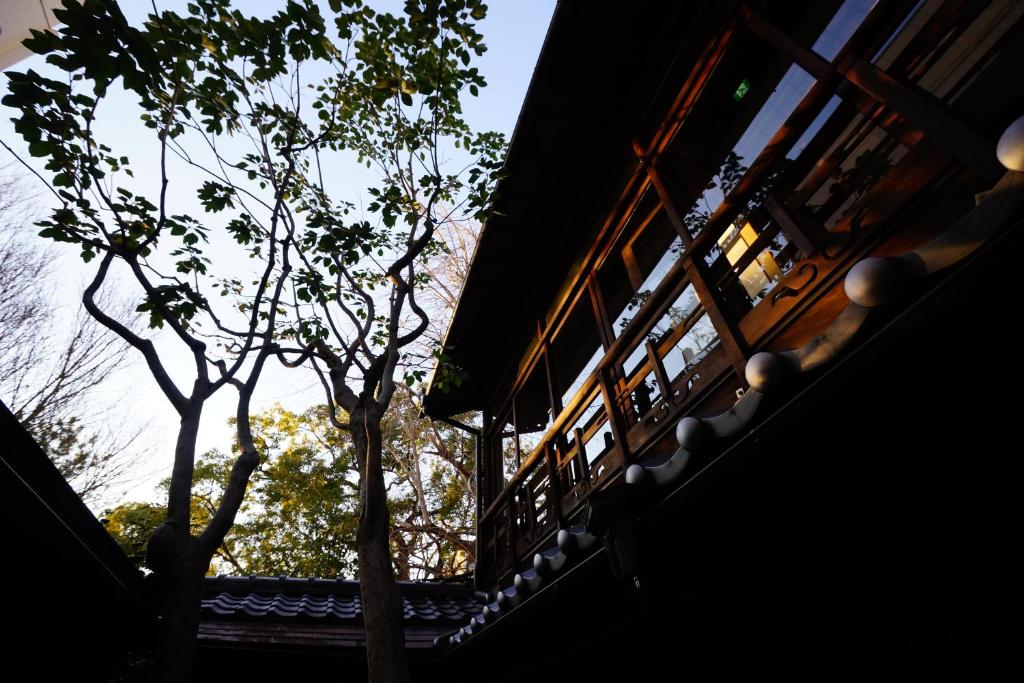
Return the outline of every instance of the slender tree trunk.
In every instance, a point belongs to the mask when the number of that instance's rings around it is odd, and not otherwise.
[[[363,399],[362,403],[351,415],[352,432],[356,453],[360,463],[360,507],[357,532],[357,550],[364,621],[367,637],[367,658],[370,683],[407,683],[409,679],[405,648],[403,612],[400,594],[395,580],[389,542],[390,521],[382,463],[382,444],[380,422],[382,414],[379,408]]]
[[[162,683],[184,683],[191,680],[196,638],[199,622],[203,578],[211,558],[202,556],[197,540],[190,535],[190,498],[195,455],[195,446],[202,408],[201,404],[182,417],[175,450],[175,460],[169,495],[167,520],[155,530],[147,545],[147,564],[153,571],[158,593],[159,618],[156,647],[156,679]]]
[[[397,580],[409,580],[411,575],[411,569],[410,565],[411,559],[411,553],[408,542],[403,538],[401,533],[396,531],[393,537],[395,542],[394,565],[394,573]]]

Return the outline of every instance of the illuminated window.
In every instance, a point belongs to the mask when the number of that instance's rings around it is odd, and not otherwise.
[[[759,299],[761,293],[782,277],[783,273],[770,250],[765,249],[739,274],[739,280],[751,300]],[[731,265],[737,264],[748,250],[758,240],[758,233],[750,223],[746,221],[740,229],[731,224],[718,241],[718,245]]]

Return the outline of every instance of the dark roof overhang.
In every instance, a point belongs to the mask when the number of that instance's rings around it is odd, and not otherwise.
[[[7,590],[4,600],[5,638],[5,665],[12,670],[25,668],[41,679],[60,677],[62,663],[75,662],[78,680],[104,680],[123,663],[130,648],[143,646],[155,623],[143,577],[9,409],[0,402],[0,511],[7,522],[0,573]],[[53,658],[54,647],[60,650],[60,657]]]
[[[728,10],[703,3],[669,3],[639,0],[632,2],[560,2],[556,8],[511,143],[495,202],[495,212],[483,227],[470,271],[445,339],[445,348],[452,362],[466,372],[468,380],[444,393],[432,381],[424,401],[424,412],[437,418],[482,408],[536,331],[535,325],[597,229],[600,216],[609,209],[624,178],[637,164],[631,141],[655,125],[674,93],[663,84],[676,81],[673,75],[694,57],[704,39],[719,27]]]

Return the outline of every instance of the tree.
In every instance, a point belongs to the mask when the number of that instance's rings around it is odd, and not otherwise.
[[[474,94],[483,82],[476,69],[468,67],[473,55],[483,52],[482,38],[472,26],[486,11],[477,0],[458,0],[445,3],[407,3],[405,21],[387,17],[366,25],[357,52],[364,66],[333,81],[321,103],[326,112],[334,106],[336,87],[347,93],[349,106],[340,108],[336,138],[358,153],[380,176],[378,185],[368,190],[374,201],[365,208],[378,219],[341,222],[347,208],[332,204],[321,191],[309,192],[307,231],[299,244],[303,262],[296,275],[296,337],[305,348],[290,364],[311,363],[323,382],[333,425],[351,435],[359,468],[359,509],[357,551],[371,681],[408,681],[401,607],[390,546],[392,530],[384,471],[382,424],[402,380],[410,386],[425,377],[424,357],[414,345],[430,326],[430,316],[415,299],[428,275],[421,263],[439,248],[437,226],[469,216],[482,217],[499,174],[505,140],[495,133],[473,135],[461,115],[460,93],[466,88]],[[452,139],[468,152],[466,175],[442,171],[439,140]]]
[[[356,530],[358,518],[358,483],[352,441],[331,425],[325,405],[296,414],[279,406],[252,416],[252,431],[264,457],[263,465],[252,475],[251,490],[239,511],[239,517],[217,552],[218,570],[241,574],[337,577],[353,577],[356,570]],[[392,527],[392,546],[397,557],[396,572],[399,578],[441,578],[464,573],[473,556],[472,533],[474,495],[471,487],[474,453],[472,440],[451,427],[444,429],[419,416],[420,409],[406,390],[382,424],[385,468],[388,474],[389,502],[398,521]],[[201,530],[219,504],[230,476],[232,455],[210,450],[196,461],[193,492],[192,527]],[[107,511],[104,521],[109,532],[139,565],[145,564],[140,544],[163,519],[162,506],[134,501]]]
[[[296,127],[289,116],[253,98],[286,68],[284,49],[268,49],[282,32],[299,31],[315,43],[324,33],[306,30],[306,15],[283,12],[264,22],[228,17],[226,3],[204,1],[200,18],[155,13],[144,29],[130,27],[114,1],[90,0],[69,4],[56,14],[64,26],[58,34],[36,32],[26,44],[55,68],[61,78],[49,78],[34,71],[8,74],[9,92],[3,102],[19,110],[16,125],[31,155],[46,160],[41,177],[58,203],[47,219],[39,222],[42,236],[77,247],[84,262],[99,261],[82,299],[87,313],[142,355],[156,383],[180,417],[164,522],[155,530],[147,545],[147,563],[154,571],[162,593],[157,659],[161,680],[186,680],[190,674],[203,574],[232,523],[259,457],[249,430],[249,403],[271,349],[289,269],[288,254],[295,233],[284,202],[295,190],[294,161],[282,161],[275,152],[293,145]],[[224,100],[246,105],[247,129],[258,152],[249,159],[265,198],[229,192],[210,180],[195,191],[206,220],[216,224],[215,214],[228,210],[234,216],[224,227],[238,245],[261,262],[250,287],[238,277],[218,277],[209,271],[209,225],[184,211],[174,211],[185,186],[170,194],[171,155],[180,155],[189,165],[202,166],[185,149],[194,142],[206,144],[221,165],[216,146],[225,132]],[[205,402],[227,384],[237,388],[238,455],[222,500],[199,534],[190,527],[196,437]],[[145,184],[134,184],[130,158],[98,139],[95,124],[105,100],[118,86],[134,96],[154,137],[160,187],[151,199],[144,194]],[[191,359],[193,374],[189,390],[174,381],[158,345],[112,314],[98,293],[116,266],[126,272],[142,294],[137,311],[148,315],[151,328],[167,328]],[[222,33],[233,35],[233,45],[217,51],[206,31],[208,21],[217,19]],[[233,306],[213,306],[211,290],[233,300]],[[233,59],[256,72],[243,74],[235,69]],[[293,50],[293,58],[300,63],[311,55]],[[238,131],[243,124],[227,122],[227,132]]]
[[[397,372],[410,384],[425,376],[424,359],[409,354],[430,320],[415,298],[424,280],[419,262],[439,248],[434,231],[458,212],[483,215],[505,145],[501,135],[472,132],[462,117],[461,98],[485,84],[471,62],[485,47],[474,27],[487,10],[480,0],[408,0],[401,16],[375,12],[355,0],[329,0],[333,28],[313,0],[292,0],[269,20],[245,16],[224,0],[197,0],[189,5],[190,16],[155,11],[141,29],[129,25],[113,0],[85,0],[59,11],[60,35],[37,33],[26,43],[59,72],[59,80],[34,72],[9,74],[7,104],[19,110],[16,126],[33,156],[44,158],[48,184],[60,205],[43,223],[43,236],[77,246],[84,261],[100,263],[83,299],[88,312],[137,350],[181,419],[168,495],[167,518],[148,543],[147,561],[162,582],[164,597],[158,662],[163,680],[186,680],[191,665],[202,575],[233,522],[260,455],[250,427],[249,404],[265,362],[273,353],[290,365],[310,363],[327,387],[330,422],[351,436],[359,472],[358,568],[362,589],[371,680],[407,681],[399,595],[394,583],[380,425],[395,395]],[[223,497],[201,534],[190,533],[196,435],[204,404],[212,394],[230,383],[238,390],[237,425],[239,450]],[[133,96],[154,136],[159,182],[157,192],[147,197],[141,184],[130,188],[131,160],[95,138],[102,103],[116,87]],[[95,295],[115,264],[130,274],[143,296],[137,310],[183,345],[194,366],[190,391],[174,383],[155,342],[135,333],[100,307]],[[353,155],[377,173],[368,206],[332,199],[325,179],[338,152]],[[251,280],[217,271],[208,243],[227,236],[260,266]],[[179,185],[170,193],[171,174],[187,168],[206,177],[195,190],[204,220],[174,208],[187,193]],[[463,170],[442,169],[443,145],[461,148]],[[210,294],[223,294],[234,306],[214,306]],[[281,340],[299,340],[293,349]]]
[[[120,505],[106,512],[101,522],[129,558],[139,567],[145,566],[146,547],[153,533],[166,518],[166,507],[152,503],[134,502]]]
[[[66,334],[61,334],[53,302],[48,299],[46,284],[55,284],[53,253],[29,243],[23,233],[32,220],[32,196],[22,180],[7,168],[0,168],[0,330],[0,396],[83,500],[91,504],[110,487],[122,480],[135,460],[138,432],[120,433],[99,427],[109,412],[95,407],[95,397],[115,368],[122,364],[126,345],[86,315],[76,316]]]
[[[225,542],[226,562],[237,572],[245,574],[308,576],[353,576],[355,568],[354,542],[358,494],[351,445],[329,426],[325,408],[317,407],[297,414],[278,407],[253,416],[253,433],[266,452],[265,464],[254,477],[252,494],[244,505],[242,519],[232,530]],[[223,485],[223,474],[212,485]]]

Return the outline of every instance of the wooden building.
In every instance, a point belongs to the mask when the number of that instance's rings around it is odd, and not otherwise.
[[[493,217],[486,224],[444,345],[462,384],[428,389],[424,411],[442,420],[479,410],[477,586],[492,602],[462,628],[439,642],[453,674],[488,668],[496,680],[517,680],[526,674],[616,676],[670,671],[699,680],[753,680],[810,675],[831,680],[987,680],[1003,667],[1019,631],[1021,515],[1013,404],[1021,373],[1012,337],[1024,190],[1024,4],[1014,0],[559,3],[514,134]]]

